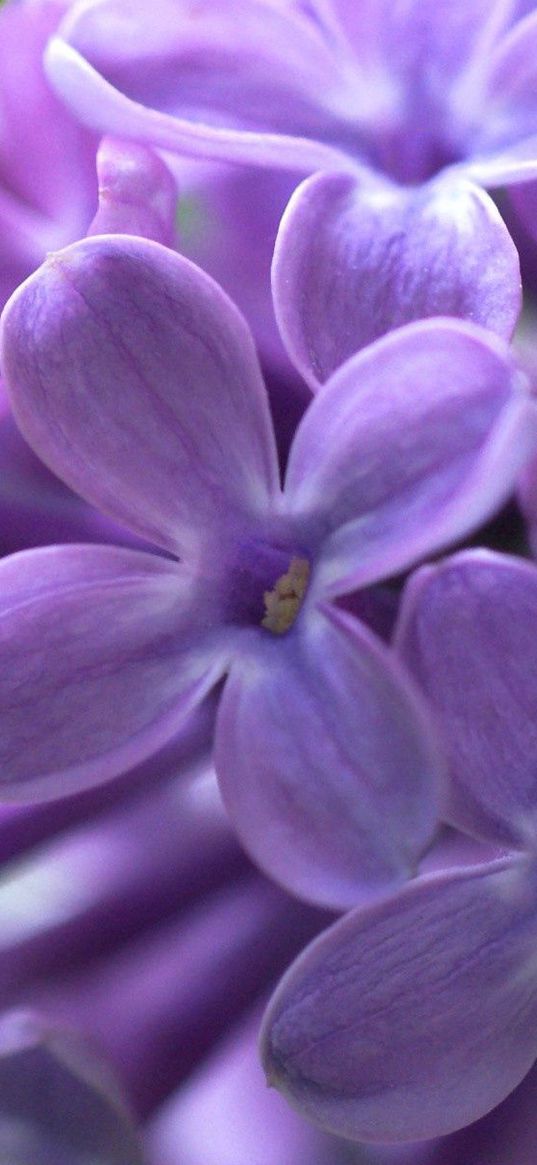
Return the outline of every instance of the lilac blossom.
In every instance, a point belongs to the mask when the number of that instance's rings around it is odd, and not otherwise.
[[[536,731],[535,640],[531,632],[537,613],[537,569],[530,563],[485,551],[468,551],[417,572],[406,588],[397,633],[398,650],[426,691],[449,754],[451,781],[445,817],[455,826],[497,848],[488,859],[422,874],[394,895],[386,895],[367,908],[354,910],[311,945],[284,978],[271,1004],[265,1023],[265,1057],[269,1076],[303,1112],[337,1133],[368,1141],[416,1140],[448,1133],[480,1118],[506,1097],[524,1077],[537,1059],[537,909],[535,783]],[[479,1161],[494,1138],[494,1123],[483,1122],[483,1152],[479,1128],[411,1158],[450,1163],[465,1146],[474,1146]],[[511,1103],[512,1114],[523,1110],[534,1090],[534,1079]],[[517,1130],[521,1161],[527,1160],[524,1130]]]
[[[416,688],[388,649],[356,618],[338,606],[337,599],[391,575],[471,529],[504,498],[535,441],[536,408],[509,353],[500,340],[460,321],[423,322],[401,330],[347,362],[313,401],[295,435],[282,492],[267,402],[252,342],[242,317],[214,283],[184,259],[148,240],[103,235],[56,254],[13,296],[3,318],[3,368],[22,431],[47,463],[72,487],[167,555],[93,546],[48,548],[6,558],[0,565],[2,588],[2,794],[19,801],[61,796],[117,776],[167,745],[219,684],[221,691],[215,734],[216,765],[226,806],[248,850],[258,863],[286,886],[324,904],[349,905],[363,892],[407,878],[434,833],[443,763]]]
[[[531,182],[537,177],[537,129],[535,99],[536,6],[500,0],[455,0],[447,9],[432,0],[358,0],[311,0],[306,4],[245,0],[199,5],[189,0],[158,0],[149,17],[144,0],[87,0],[73,5],[46,51],[47,75],[72,112],[91,128],[139,140],[175,154],[233,161],[310,175],[296,190],[281,223],[273,269],[276,311],[282,336],[295,364],[314,389],[359,347],[412,318],[457,314],[510,336],[520,302],[520,277],[515,246],[487,190]],[[531,222],[534,193],[517,195],[517,213]]]

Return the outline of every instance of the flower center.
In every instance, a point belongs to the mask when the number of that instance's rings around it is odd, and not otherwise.
[[[294,623],[301,607],[308,584],[310,569],[308,561],[304,558],[293,557],[286,572],[278,578],[272,590],[264,592],[265,614],[261,622],[262,626],[274,634],[281,635],[288,631]]]

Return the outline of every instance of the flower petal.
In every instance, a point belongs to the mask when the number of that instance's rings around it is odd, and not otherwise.
[[[323,549],[311,583],[320,594],[340,594],[404,570],[418,559],[463,536],[488,517],[511,492],[520,468],[535,446],[537,410],[523,374],[517,370],[508,348],[498,338],[460,320],[418,322],[391,334],[347,362],[317,395],[299,426],[289,460],[286,487],[290,507],[316,530]]]
[[[534,681],[537,670],[537,645],[529,630],[537,620],[537,567],[528,562],[486,551],[467,551],[417,573],[409,584],[400,611],[396,642],[399,652],[432,702],[435,718],[444,734],[450,760],[452,783],[449,817],[457,826],[489,839],[535,845],[537,829],[537,694]]]
[[[150,238],[172,248],[175,242],[175,220],[178,195],[175,181],[166,166],[155,152],[137,144],[104,137],[97,155],[97,169],[99,184],[99,207],[86,235],[124,233]]]
[[[220,124],[210,125],[148,108],[139,102],[132,100],[113,86],[75,49],[59,37],[52,37],[45,52],[45,67],[51,85],[79,121],[83,124],[118,137],[131,138],[149,145],[185,156],[240,162],[306,172],[326,166],[342,165],[348,167],[350,163],[338,148],[303,137],[238,129],[225,129]]]
[[[196,629],[196,611],[191,598],[192,586],[177,564],[143,553],[106,547],[78,546],[49,548],[22,552],[0,562],[0,791],[3,799],[21,801],[42,800],[62,796],[104,781],[143,761],[172,738],[223,673],[225,653]]]
[[[447,314],[467,318],[510,338],[520,311],[521,287],[517,252],[494,204],[485,193],[458,176],[416,189],[391,186],[368,178],[357,181],[350,175],[327,173],[308,178],[294,194],[283,217],[278,236],[273,263],[273,289],[276,314],[281,334],[292,360],[314,389],[355,352],[395,327],[420,318]]]
[[[424,713],[404,673],[395,666],[392,654],[356,620],[340,610],[306,610],[293,630],[277,640],[261,630],[248,654],[233,662],[221,699],[216,730],[216,768],[225,805],[243,843],[258,865],[291,891],[323,906],[348,907],[362,897],[408,877],[431,837],[439,814],[439,788],[444,771]]]
[[[71,486],[138,533],[164,547],[184,550],[216,528],[232,521],[234,512],[263,512],[271,495],[279,489],[276,451],[267,401],[251,336],[241,315],[212,280],[183,258],[147,240],[113,236],[85,240],[52,257],[11,299],[3,319],[3,367],[18,424],[44,461]]]
[[[294,964],[275,993],[265,1021],[264,1050],[267,1075],[297,1108],[332,1131],[360,1140],[389,1141],[418,1139],[444,1134],[476,1119],[502,1100],[526,1074],[537,1054],[537,1017],[535,943],[537,912],[534,871],[527,871],[524,863],[506,860],[419,879],[381,902],[348,915],[322,935]]]
[[[44,1165],[53,1161],[57,1165],[86,1165],[90,1160],[107,1165],[142,1165],[145,1158],[130,1114],[112,1074],[72,1032],[65,1031],[34,1013],[18,1011],[2,1014],[0,1026],[0,1155],[3,1161]]]

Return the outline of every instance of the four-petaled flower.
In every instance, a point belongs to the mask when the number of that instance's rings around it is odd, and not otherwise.
[[[445,320],[409,325],[349,360],[313,400],[295,434],[282,491],[269,410],[252,340],[242,317],[216,284],[188,261],[148,240],[114,236],[91,238],[55,255],[14,295],[4,313],[2,365],[20,427],[44,460],[74,488],[166,554],[94,546],[56,547],[13,555],[0,563],[1,794],[19,799],[56,796],[112,777],[145,760],[170,741],[218,684],[222,685],[215,735],[216,766],[228,811],[253,858],[287,887],[323,904],[349,906],[365,891],[404,881],[413,871],[437,821],[442,762],[417,689],[389,649],[336,600],[408,567],[474,527],[506,496],[537,436],[537,407],[503,342],[464,322]]]

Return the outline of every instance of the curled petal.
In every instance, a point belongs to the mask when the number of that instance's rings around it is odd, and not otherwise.
[[[14,411],[23,433],[50,468],[99,507],[156,544],[183,552],[217,527],[221,529],[239,512],[262,512],[279,487],[276,453],[267,400],[252,339],[242,316],[212,280],[186,260],[148,240],[116,236],[90,238],[53,256],[12,298],[3,317],[3,368]]]
[[[220,124],[210,125],[148,108],[119,91],[94,69],[82,55],[59,37],[53,37],[46,50],[45,63],[51,85],[82,124],[118,137],[131,138],[152,146],[185,156],[206,158],[214,160],[243,162],[302,172],[335,165],[349,167],[350,163],[338,148],[304,137],[272,133],[261,134],[257,131],[223,128]]]
[[[251,652],[233,663],[221,698],[216,731],[216,768],[226,807],[245,847],[261,867],[291,891],[323,906],[350,907],[360,898],[409,877],[433,833],[439,813],[439,794],[444,769],[424,713],[404,673],[395,666],[391,653],[354,618],[328,606],[323,610],[307,610],[284,639],[260,631]]]
[[[449,753],[452,782],[449,815],[454,824],[491,840],[537,844],[537,697],[534,680],[537,669],[537,645],[530,631],[537,620],[537,567],[528,562],[485,551],[469,551],[418,572],[409,583],[400,612],[396,641],[398,650],[431,701]]]
[[[273,292],[278,325],[292,360],[314,389],[359,349],[398,326],[420,318],[451,315],[470,319],[509,339],[520,311],[521,284],[517,252],[491,198],[462,177],[454,176],[415,190],[373,181],[371,177],[357,181],[352,175],[328,173],[309,177],[294,194],[280,224],[273,265]]]
[[[463,536],[490,515],[511,492],[520,469],[535,447],[537,436],[537,409],[524,376],[517,368],[508,348],[492,335],[460,320],[418,322],[396,331],[349,360],[319,392],[299,425],[289,460],[286,487],[290,507],[309,521],[324,543],[312,583],[322,594],[341,594],[406,569],[418,559]]]
[[[357,1140],[376,1141],[416,1140],[446,1134],[478,1118],[500,1102],[526,1074],[537,1054],[537,1006],[535,948],[537,905],[534,868],[507,859],[419,879],[381,902],[347,915],[310,946],[288,971],[271,1002],[264,1024],[264,1058],[269,1081],[279,1087],[297,1108],[332,1131]]]
[[[170,172],[155,152],[137,144],[124,142],[111,138],[105,138],[101,144],[97,156],[97,169],[99,188],[99,208],[86,235],[123,233],[142,236],[172,247],[175,241],[175,221],[177,201],[177,191],[176,184]]]
[[[27,802],[63,796],[109,779],[142,762],[173,738],[224,671],[223,652],[196,631],[190,587],[177,565],[144,553],[107,547],[75,546],[26,551],[0,562],[0,752],[1,764],[0,791],[3,799]]]

